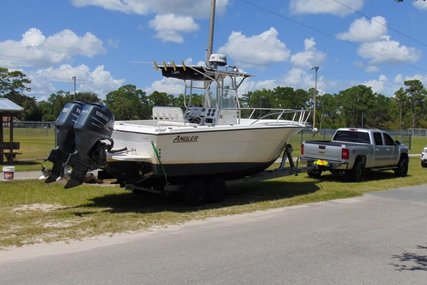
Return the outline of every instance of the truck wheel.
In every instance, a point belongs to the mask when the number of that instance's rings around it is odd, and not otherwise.
[[[182,191],[183,191],[183,195],[184,203],[185,203],[191,206],[197,206],[201,205],[206,201],[207,193],[207,185],[205,181],[201,179],[196,179],[191,181],[184,185]]]
[[[408,159],[404,157],[402,157],[399,162],[397,167],[394,171],[396,177],[403,177],[407,176],[408,170]]]
[[[307,171],[308,176],[314,178],[319,178],[321,176],[322,172],[323,171],[317,168],[312,168]]]
[[[226,195],[226,184],[224,180],[220,177],[214,177],[208,181],[208,185],[207,200],[210,202],[214,203],[218,203],[224,200]]]
[[[364,180],[365,179],[366,169],[363,160],[358,160],[356,161],[353,167],[349,172],[349,177],[352,182],[359,182]]]
[[[422,161],[421,164],[421,165],[423,168],[427,167],[427,162]]]

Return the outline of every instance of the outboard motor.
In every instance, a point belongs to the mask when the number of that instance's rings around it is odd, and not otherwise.
[[[53,163],[51,173],[45,182],[49,183],[54,181],[63,174],[65,162],[67,161],[70,154],[74,152],[75,148],[75,138],[74,125],[78,118],[83,108],[83,103],[79,102],[72,102],[65,105],[55,122],[56,132],[56,148],[51,151],[47,159]]]
[[[114,127],[114,116],[110,110],[104,105],[100,103],[91,103],[84,106],[74,126],[75,136],[75,150],[69,157],[65,164],[65,167],[70,166],[72,169],[70,180],[66,183],[65,188],[70,188],[82,184],[87,173],[89,171],[102,167],[106,165],[106,152],[111,150],[113,146],[113,140],[110,138]]]

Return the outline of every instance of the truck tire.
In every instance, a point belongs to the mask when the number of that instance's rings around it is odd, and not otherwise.
[[[397,166],[397,169],[394,170],[395,176],[398,177],[403,177],[407,176],[408,170],[408,159],[405,157],[401,157]]]
[[[317,168],[312,168],[307,171],[308,176],[314,178],[319,178],[321,176],[322,172],[323,171]]]
[[[350,170],[348,174],[349,178],[350,181],[355,182],[360,182],[364,180],[365,179],[366,171],[365,164],[363,160],[361,159],[357,159],[352,169]]]
[[[427,162],[422,161],[421,164],[422,167],[425,168],[427,167]]]

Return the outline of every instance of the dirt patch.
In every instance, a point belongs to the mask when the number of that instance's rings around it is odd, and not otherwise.
[[[23,212],[36,211],[49,212],[55,210],[66,208],[67,207],[62,205],[56,204],[51,204],[37,203],[33,203],[35,204],[31,204],[21,205],[12,209],[13,212]]]

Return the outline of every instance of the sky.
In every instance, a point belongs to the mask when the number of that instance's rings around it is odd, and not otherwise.
[[[213,52],[227,55],[228,64],[253,75],[241,87],[240,93],[266,88],[271,89],[280,86],[308,89],[315,86],[315,72],[312,67],[318,66],[317,86],[320,94],[334,94],[358,84],[364,84],[372,87],[373,91],[389,96],[402,87],[405,80],[420,79],[427,86],[427,1],[405,0],[401,2],[388,0],[216,0],[216,13]],[[153,68],[153,63],[171,62],[191,64],[204,64],[208,42],[210,0],[1,0],[0,19],[0,67],[23,71],[31,81],[31,91],[24,93],[40,101],[59,91],[74,92],[74,78],[77,92],[95,92],[100,98],[126,84],[132,84],[150,94],[155,91],[179,94],[183,92],[183,85],[175,79],[162,78],[161,73]]]

